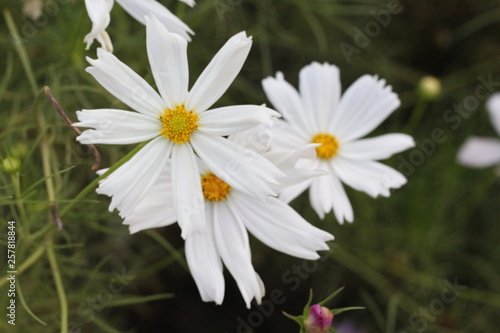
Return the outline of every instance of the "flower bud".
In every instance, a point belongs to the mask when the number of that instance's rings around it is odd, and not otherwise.
[[[419,82],[418,87],[420,93],[423,98],[430,101],[430,100],[434,100],[441,92],[441,84],[440,80],[433,76],[423,76]]]
[[[18,171],[20,169],[21,163],[19,159],[12,157],[7,157],[2,160],[1,167],[6,173],[14,173]]]
[[[334,316],[328,308],[318,305],[320,304],[316,304],[309,307],[309,317],[305,320],[304,325],[307,333],[325,333],[330,331],[331,324]]]

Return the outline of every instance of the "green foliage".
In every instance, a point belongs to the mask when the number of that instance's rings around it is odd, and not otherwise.
[[[494,169],[470,170],[456,164],[455,158],[458,148],[469,135],[496,136],[484,108],[484,98],[473,111],[450,122],[444,115],[474,93],[484,77],[500,83],[500,8],[497,0],[419,1],[400,0],[401,12],[391,15],[388,23],[362,47],[354,42],[370,23],[375,27],[377,13],[387,9],[388,0],[272,0],[200,0],[193,9],[177,1],[162,1],[197,33],[188,47],[192,82],[229,37],[242,30],[253,36],[254,45],[243,70],[217,105],[267,103],[259,81],[279,70],[296,87],[299,69],[315,60],[339,65],[344,89],[366,72],[384,77],[402,99],[402,106],[374,134],[407,131],[420,143],[417,147],[385,162],[407,174],[408,183],[389,197],[374,199],[348,188],[355,214],[354,224],[338,225],[331,213],[321,222],[309,206],[306,193],[291,204],[310,222],[334,234],[337,239],[314,270],[298,273],[295,267],[306,267],[302,261],[282,255],[252,239],[253,261],[269,292],[282,291],[287,302],[276,304],[268,316],[256,307],[246,311],[235,283],[228,276],[225,303],[219,307],[202,302],[185,264],[179,230],[176,226],[130,235],[117,214],[108,212],[109,199],[89,191],[85,197],[77,195],[97,178],[91,168],[94,159],[88,148],[77,144],[74,133],[60,118],[41,89],[48,85],[64,110],[75,121],[75,110],[109,107],[128,108],[116,100],[85,72],[85,55],[95,59],[95,46],[85,52],[83,38],[91,26],[82,0],[52,0],[37,22],[22,16],[21,1],[3,0],[0,27],[0,100],[1,138],[0,159],[13,158],[21,162],[19,170],[10,173],[0,170],[0,246],[3,263],[7,254],[7,221],[16,221],[17,314],[15,327],[7,324],[4,312],[8,304],[6,272],[0,272],[0,332],[235,332],[242,320],[250,324],[255,312],[264,318],[255,332],[291,332],[297,328],[279,313],[283,309],[298,314],[310,287],[320,299],[343,284],[346,290],[332,301],[331,307],[366,306],[366,310],[342,314],[367,332],[414,332],[425,326],[425,332],[496,332],[500,323],[500,249],[498,245],[500,184]],[[118,57],[143,77],[152,82],[145,49],[145,29],[115,4],[109,31]],[[417,92],[418,81],[427,74],[440,79],[443,89],[437,98],[422,104]],[[99,146],[103,167],[109,167],[131,151],[133,147]],[[345,57],[345,44],[358,50]],[[450,285],[459,285],[451,301]],[[63,227],[59,232],[54,222],[60,217]],[[293,284],[284,277],[288,271],[295,279]],[[434,133],[440,129],[439,141]]]

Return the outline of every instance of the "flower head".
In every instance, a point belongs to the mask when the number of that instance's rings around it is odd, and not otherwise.
[[[177,33],[188,41],[192,40],[189,36],[195,34],[187,25],[160,3],[155,0],[116,0],[129,14],[142,24],[146,24],[145,16],[153,14],[161,21],[170,32]],[[110,22],[110,12],[114,4],[114,0],[85,0],[86,9],[92,22],[92,29],[90,33],[85,36],[84,41],[86,44],[86,49],[89,49],[94,40],[98,41],[103,49],[109,52],[113,52],[113,46],[110,38],[106,30]],[[195,5],[194,0],[178,0],[187,4],[191,7]]]
[[[280,192],[280,198],[286,202],[291,201],[308,188],[311,205],[320,217],[333,210],[337,220],[341,223],[345,220],[353,222],[353,211],[342,184],[346,184],[373,197],[390,195],[390,188],[400,188],[407,180],[401,173],[377,161],[414,146],[414,141],[410,136],[403,134],[388,134],[371,138],[361,139],[372,131],[389,116],[399,105],[399,100],[386,83],[375,76],[364,75],[348,88],[342,98],[338,67],[327,64],[313,63],[300,70],[300,92],[285,81],[282,73],[264,79],[262,83],[265,93],[274,106],[285,118],[284,124],[275,135],[268,154],[272,155],[277,151],[293,151],[307,144],[316,144],[316,158],[298,160],[296,167],[322,171],[327,175],[316,177],[286,188]]]
[[[316,304],[311,305],[313,294],[311,289],[309,299],[305,306],[302,315],[296,316],[291,315],[285,312],[282,313],[290,319],[294,320],[301,328],[300,332],[311,333],[319,333],[334,332],[331,327],[334,316],[346,311],[364,309],[363,307],[349,307],[333,309],[329,309],[323,305],[328,302],[345,288],[341,287],[327,297],[327,298]]]
[[[457,157],[459,163],[465,166],[475,168],[486,168],[500,164],[500,139],[496,138],[489,138],[473,136],[466,140],[466,141],[459,150]],[[489,113],[492,124],[498,134],[500,135],[500,93],[495,93],[487,100],[487,109]]]
[[[243,32],[232,37],[220,50],[197,80],[192,88],[188,91],[187,41],[177,34],[169,33],[159,20],[153,17],[147,20],[147,45],[149,61],[159,94],[150,85],[113,55],[98,49],[98,60],[88,59],[91,65],[87,70],[108,91],[137,112],[112,109],[87,110],[77,111],[79,122],[73,125],[94,128],[85,131],[76,139],[83,144],[126,144],[146,142],[144,148],[100,183],[97,192],[112,197],[110,210],[117,208],[123,218],[132,214],[160,177],[164,177],[166,163],[171,160],[171,176],[174,212],[181,228],[183,237],[204,229],[204,201],[197,159],[201,159],[215,175],[235,189],[263,200],[270,195],[277,195],[270,185],[277,183],[276,178],[282,176],[282,172],[269,161],[224,137],[268,121],[280,114],[263,106],[253,105],[231,106],[208,110],[227,89],[240,70],[251,48],[251,39]]]
[[[225,285],[223,273],[223,264],[235,279],[248,308],[253,298],[260,303],[265,291],[263,282],[255,271],[251,261],[251,252],[247,230],[263,243],[276,250],[300,258],[312,260],[320,258],[317,251],[330,249],[326,242],[333,239],[332,235],[311,225],[289,206],[277,198],[269,197],[263,201],[255,198],[235,188],[214,174],[203,162],[199,161],[199,178],[201,182],[204,203],[203,213],[206,224],[206,231],[188,236],[185,242],[185,251],[188,264],[203,301],[214,301],[217,305],[223,302]],[[170,170],[172,166],[168,162],[164,171],[148,193],[129,216],[125,218],[124,223],[130,226],[130,231],[135,232],[145,229],[170,225],[176,221],[176,211],[170,207],[175,196]]]
[[[309,317],[305,320],[304,325],[307,333],[325,333],[330,331],[331,324],[334,316],[332,312],[327,308],[318,304],[314,304],[309,307]]]

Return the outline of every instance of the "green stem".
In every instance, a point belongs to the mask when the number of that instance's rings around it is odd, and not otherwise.
[[[18,292],[19,299],[26,312],[33,318],[40,323],[45,326],[47,326],[47,323],[46,323],[39,318],[39,317],[35,315],[29,307],[24,297],[21,287],[20,283],[16,280],[17,294]]]
[[[171,253],[171,254],[180,265],[189,273],[189,269],[186,261],[180,252],[155,230],[148,229],[150,230],[145,230],[145,234],[146,233],[155,240],[161,245],[168,251]]]
[[[7,26],[12,38],[11,42],[12,42],[15,49],[19,55],[22,65],[26,73],[33,95],[36,96],[39,90],[36,81],[28,55],[26,49],[25,49],[17,28],[10,12],[8,9],[4,9],[3,13]]]
[[[410,134],[412,134],[415,130],[419,124],[427,107],[428,103],[428,100],[420,96],[415,107],[408,122],[407,123],[403,131],[404,132]]]
[[[21,188],[20,184],[19,173],[17,172],[11,175],[12,177],[12,182],[16,198],[15,199],[15,203],[19,212],[22,221],[19,225],[19,229],[21,236],[25,239],[29,240],[30,234],[28,219],[28,216],[22,198]]]
[[[26,259],[17,269],[17,273],[18,277],[20,275],[27,269],[36,262],[37,262],[39,258],[43,255],[46,249],[45,245],[40,245],[36,250],[36,251],[31,254],[31,256]],[[0,279],[0,287],[6,283],[9,281],[5,279],[8,277],[6,276],[5,276]]]
[[[47,255],[50,265],[59,300],[61,312],[61,318],[60,322],[61,328],[61,333],[68,333],[68,305],[60,272],[58,266],[55,253],[53,247],[52,233],[47,234],[47,242],[46,240],[47,248]]]

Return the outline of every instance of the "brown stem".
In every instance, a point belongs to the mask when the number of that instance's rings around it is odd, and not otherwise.
[[[61,231],[63,227],[63,224],[61,219],[57,211],[56,205],[53,203],[50,204],[50,209],[52,217],[58,231]]]
[[[78,128],[73,126],[73,122],[71,120],[62,109],[61,107],[55,98],[52,94],[49,87],[45,86],[44,89],[45,92],[52,104],[58,113],[69,126],[79,135],[82,133]],[[89,144],[89,146],[94,156],[95,160],[95,162],[91,169],[96,172],[99,168],[101,163],[101,157],[97,149],[93,144]]]

